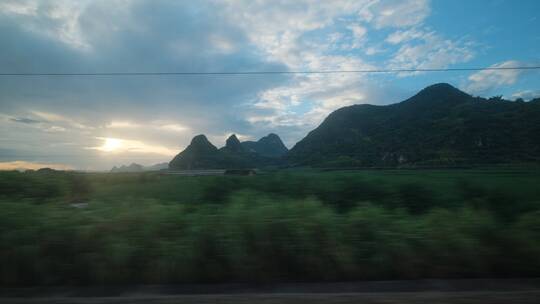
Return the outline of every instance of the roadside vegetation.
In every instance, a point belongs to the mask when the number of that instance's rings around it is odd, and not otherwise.
[[[62,172],[0,172],[0,280],[1,286],[84,284],[138,284],[358,280],[438,278],[540,276],[540,171],[508,168],[477,170],[376,171],[326,172],[309,170],[270,172],[251,177],[212,176],[188,177],[150,173],[87,174]]]

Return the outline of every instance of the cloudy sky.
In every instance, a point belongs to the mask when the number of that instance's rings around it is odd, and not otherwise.
[[[444,68],[502,66],[503,67],[540,65],[540,0],[451,1],[405,0],[264,1],[82,0],[0,0],[0,72],[5,73],[181,72],[339,70],[401,68]],[[527,100],[540,95],[540,71],[482,71],[477,72],[369,74],[286,75],[140,76],[22,77],[0,76],[0,168],[43,165],[88,170],[101,170],[133,162],[147,165],[167,161],[187,145],[194,134],[205,133],[218,148],[229,134],[236,133],[242,139],[256,139],[271,132],[278,133],[289,147],[318,125],[329,112],[343,106],[360,103],[387,104],[401,101],[427,85],[437,82],[448,82],[471,94],[483,96],[503,95],[511,99],[521,97]]]

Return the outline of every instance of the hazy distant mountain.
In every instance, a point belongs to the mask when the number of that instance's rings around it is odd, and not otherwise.
[[[118,172],[142,172],[143,170],[143,166],[139,164],[133,163],[127,166],[123,165],[119,167],[114,166],[111,170],[111,172],[115,173]]]
[[[159,163],[154,165],[148,166],[143,166],[139,164],[133,163],[127,166],[123,165],[119,167],[114,166],[111,170],[110,172],[116,173],[123,172],[137,172],[156,171],[162,170],[168,168],[168,163]]]
[[[262,138],[257,141],[246,141],[241,143],[244,148],[249,151],[257,153],[260,155],[268,157],[280,157],[286,154],[288,150],[281,140],[279,136],[271,132],[270,134]]]
[[[144,169],[146,171],[156,171],[163,170],[168,168],[168,163],[166,162],[162,162],[164,163],[153,164],[155,165],[145,166]]]
[[[276,155],[280,153],[282,142],[277,135],[272,134],[256,142],[241,143],[234,134],[227,139],[224,147],[218,149],[208,141],[204,135],[199,135],[193,138],[189,146],[175,157],[169,164],[169,168],[173,170],[212,169],[226,169],[253,168],[275,164],[279,161],[274,157],[269,157],[269,155]]]
[[[410,166],[453,165],[477,163],[494,163],[540,161],[540,98],[529,102],[507,101],[499,97],[487,99],[468,95],[448,84],[441,83],[427,87],[414,96],[400,103],[384,106],[379,106],[364,104],[341,108],[330,114],[319,127],[312,131],[289,151],[286,160],[295,165],[352,166]]]

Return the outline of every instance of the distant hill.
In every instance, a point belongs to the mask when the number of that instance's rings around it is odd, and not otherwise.
[[[281,139],[276,134],[271,134],[256,142],[240,142],[234,133],[226,141],[225,146],[219,149],[209,142],[205,135],[198,135],[194,137],[188,147],[173,158],[169,164],[169,169],[174,170],[213,169],[233,169],[252,168],[274,164],[279,161],[277,157],[272,157],[268,155],[283,155],[282,149],[279,145]]]
[[[143,166],[139,164],[133,163],[127,166],[123,165],[119,167],[114,166],[111,170],[110,172],[114,173],[127,172],[137,172],[156,171],[162,170],[168,168],[168,163],[159,163],[154,165],[148,166]]]
[[[158,171],[163,170],[168,168],[168,163],[166,162],[162,162],[164,163],[160,163],[148,166],[143,167],[145,171]]]
[[[285,155],[288,151],[287,147],[284,145],[279,136],[271,132],[270,134],[262,138],[257,141],[246,141],[241,143],[244,148],[249,151],[257,153],[260,155],[268,157],[281,157]]]
[[[287,161],[293,165],[338,166],[451,166],[465,164],[498,163],[540,161],[540,98],[529,102],[509,101],[498,97],[487,99],[469,95],[448,84],[441,83],[427,87],[412,97],[400,103],[384,106],[364,104],[341,108],[330,114],[321,125],[312,131],[292,148],[287,155]]]

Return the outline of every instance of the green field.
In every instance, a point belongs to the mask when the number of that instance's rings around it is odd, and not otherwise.
[[[106,284],[163,284],[172,283],[314,281],[435,278],[540,276],[540,170],[533,168],[494,168],[461,170],[407,170],[325,171],[305,170],[266,172],[250,177],[212,176],[189,177],[151,173],[136,173],[0,172],[0,282],[2,286],[25,285]]]

